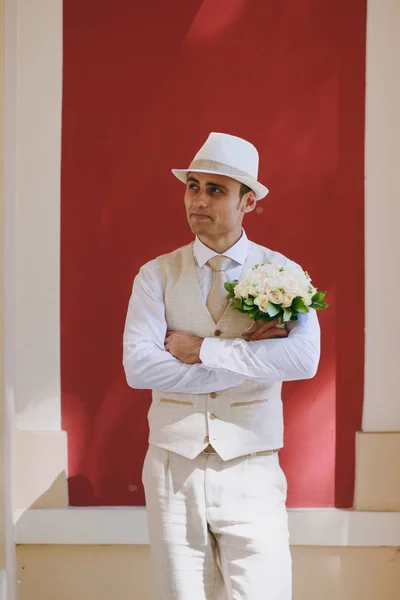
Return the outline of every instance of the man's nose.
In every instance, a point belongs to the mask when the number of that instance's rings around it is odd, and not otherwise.
[[[204,207],[208,205],[208,196],[206,192],[206,190],[200,190],[199,192],[193,200],[193,203],[195,206]]]

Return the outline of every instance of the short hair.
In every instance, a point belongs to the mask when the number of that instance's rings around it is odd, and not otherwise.
[[[251,188],[246,185],[242,183],[240,183],[240,192],[239,190],[240,199],[247,193],[253,191]]]

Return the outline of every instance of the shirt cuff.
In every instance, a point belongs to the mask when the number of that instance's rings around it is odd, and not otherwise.
[[[230,348],[232,345],[233,340],[229,340],[212,338],[204,338],[200,351],[200,359],[206,367],[216,369],[229,369],[230,357]]]

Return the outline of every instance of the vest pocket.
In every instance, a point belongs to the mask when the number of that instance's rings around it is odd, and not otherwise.
[[[156,406],[156,414],[161,413],[165,416],[171,415],[180,416],[184,416],[193,412],[193,402],[186,400],[180,400],[164,398],[160,398]]]
[[[161,398],[160,401],[160,405],[169,404],[182,406],[193,406],[193,403],[189,401],[177,400],[173,399],[169,399]]]
[[[268,399],[266,399],[262,400],[244,401],[236,402],[231,404],[231,407],[244,407],[256,405],[266,403],[268,403]]]
[[[267,411],[268,399],[262,399],[264,400],[241,401],[231,403],[231,411],[233,420],[239,422],[243,422],[245,421],[253,423],[262,421]]]

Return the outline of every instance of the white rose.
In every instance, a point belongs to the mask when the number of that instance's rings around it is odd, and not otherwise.
[[[264,277],[256,284],[255,288],[255,292],[258,294],[262,295],[266,294],[271,287],[271,284],[272,280],[268,278]]]
[[[294,297],[298,296],[299,295],[300,287],[298,279],[294,277],[289,275],[282,278],[280,282],[280,287],[284,289],[285,293]]]
[[[247,282],[243,280],[243,282],[238,283],[236,287],[235,288],[235,298],[248,298],[248,297],[251,292],[251,288]]]
[[[270,302],[276,304],[282,304],[283,299],[284,295],[282,291],[280,289],[277,289],[270,291],[267,296]]]
[[[248,280],[249,284],[253,286],[256,286],[262,281],[263,277],[258,273],[252,273],[251,277]]]
[[[265,313],[267,312],[268,296],[266,295],[261,295],[256,298],[255,297],[254,303],[259,307],[260,311]]]
[[[296,295],[293,295],[285,293],[286,294],[283,294],[282,306],[286,308],[288,308],[292,303],[295,296]]]
[[[266,293],[276,290],[281,288],[280,281],[279,277],[272,277],[266,280],[265,281],[265,286],[267,291]]]

